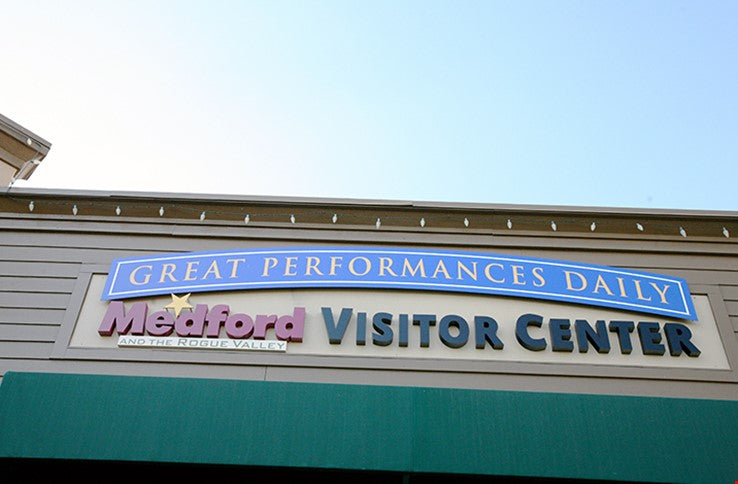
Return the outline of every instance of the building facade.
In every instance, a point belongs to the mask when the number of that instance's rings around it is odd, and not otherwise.
[[[686,482],[734,482],[738,472],[738,213],[722,212],[523,206],[476,204],[18,189],[10,188],[0,199],[0,458],[6,472],[33,473],[42,465],[67,470],[99,469],[167,475],[314,477],[324,480],[419,482],[496,480]]]

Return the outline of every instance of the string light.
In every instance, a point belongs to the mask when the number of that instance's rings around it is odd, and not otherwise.
[[[84,200],[78,204],[71,201],[58,201],[44,200],[40,207],[55,205],[66,207],[70,205],[72,214],[77,216],[82,210],[89,219],[90,214],[103,214],[110,210],[121,217],[125,206],[126,214],[151,207],[144,203],[140,204],[131,203],[117,204],[113,201],[106,203]],[[184,207],[179,205],[159,206],[158,215],[163,218],[167,210],[173,209],[199,215],[199,220],[204,221],[207,217],[235,222],[242,219],[244,224],[251,224],[251,214],[239,213],[237,209],[229,212],[227,208],[221,211],[216,210],[209,215],[206,210]],[[407,227],[412,226],[414,218],[419,227],[427,227],[426,217],[417,218],[409,211],[406,213],[390,214],[385,217],[377,217],[374,222],[377,229],[382,228],[382,224],[390,220],[390,227],[395,223]],[[580,231],[587,228],[592,232],[604,230],[595,219],[588,224],[580,217],[574,216],[570,219],[549,220],[550,229],[558,233],[558,223],[577,224],[582,228],[573,230]],[[446,214],[434,216],[434,226],[445,227],[450,230],[460,219],[465,227],[470,227],[470,218],[450,211]],[[686,228],[675,223],[653,221],[649,219],[645,222],[649,225],[650,232],[665,233],[676,230],[682,237],[688,237]],[[300,212],[307,216],[313,215],[318,219],[322,218],[327,223],[338,224],[339,214],[326,209],[316,208],[313,212]],[[634,225],[638,231],[645,232],[645,226],[640,222],[631,221],[618,224],[610,222],[605,224],[605,234],[610,230],[618,233],[625,227]],[[492,230],[488,223],[494,224],[499,215],[497,212],[475,218],[475,226],[486,226]],[[258,221],[260,216],[271,217],[288,216],[291,223],[296,225],[296,213],[267,211],[255,215]],[[360,223],[366,223],[366,214],[342,213],[341,220],[352,225],[351,219],[356,219]],[[716,225],[711,229],[716,236],[731,238],[731,229],[727,226]],[[36,202],[23,197],[14,199],[27,206],[29,212],[36,212]],[[508,229],[513,229],[513,218],[503,218]],[[531,218],[531,223],[540,218],[534,214]],[[445,217],[446,222],[435,222]],[[70,209],[62,207],[62,212]],[[91,209],[85,212],[85,206]]]

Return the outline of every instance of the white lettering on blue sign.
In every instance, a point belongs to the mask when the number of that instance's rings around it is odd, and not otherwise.
[[[445,291],[522,297],[608,307],[693,320],[697,320],[686,281],[676,277],[605,266],[526,257],[467,252],[416,249],[341,247],[307,247],[178,253],[114,260],[111,266],[102,300],[116,300],[174,293],[285,288],[375,288]]]

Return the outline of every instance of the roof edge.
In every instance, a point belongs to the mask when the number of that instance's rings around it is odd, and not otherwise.
[[[44,157],[47,155],[51,147],[51,143],[43,138],[20,125],[0,113],[0,129],[20,142],[25,144],[28,139],[31,139],[38,148],[39,153]]]
[[[631,207],[580,206],[487,203],[473,202],[457,202],[379,199],[312,197],[267,195],[251,195],[161,192],[115,191],[16,187],[12,188],[12,196],[23,196],[98,199],[103,198],[123,198],[143,200],[166,200],[171,202],[248,203],[322,205],[330,204],[337,206],[417,208],[440,210],[473,210],[539,213],[563,213],[580,214],[595,213],[609,215],[673,217],[738,217],[738,211],[718,210],[674,209],[663,208],[651,209]],[[2,195],[11,195],[11,190],[6,190]]]

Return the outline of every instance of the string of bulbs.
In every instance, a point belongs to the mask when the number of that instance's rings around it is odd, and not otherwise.
[[[285,216],[285,212],[247,212],[239,211],[196,209],[180,205],[168,206],[160,205],[157,212],[151,216],[163,217],[172,211],[176,213],[190,213],[201,221],[225,218],[248,225],[260,219],[271,222]],[[406,215],[388,215],[374,219],[373,225],[378,230],[393,223],[401,222],[403,226],[411,226],[417,224],[421,229],[426,227],[431,219],[437,221],[443,218],[446,223],[454,219],[467,228],[481,228],[488,227],[493,220],[497,221],[500,217],[499,213],[493,213],[486,216],[481,214],[473,217],[474,224],[469,217],[456,214],[436,214],[417,218]],[[322,208],[321,210],[303,210],[298,213],[290,213],[286,221],[292,224],[298,224],[298,217],[323,219],[332,224],[337,224],[339,220],[351,223],[351,219],[362,221],[354,224],[362,225],[367,223],[367,215],[343,214]],[[46,200],[39,202],[28,200],[28,210],[33,213],[39,203],[50,206],[67,206],[73,216],[79,215],[81,206],[95,207],[95,214],[100,214],[101,202],[70,202]],[[684,237],[689,236],[684,225],[661,223],[648,223],[651,232],[655,229],[666,231],[671,231]],[[113,212],[117,216],[124,215],[124,211],[150,211],[153,205],[115,204]],[[589,225],[589,231],[594,232],[608,226],[624,227],[624,222],[602,221],[592,221]],[[582,224],[582,218],[574,219],[561,218],[557,220],[550,220],[549,226],[551,231],[558,232],[560,224]],[[508,230],[519,228],[520,220],[527,218],[523,216],[516,221],[515,217],[508,217],[504,223]],[[719,232],[714,235],[731,238],[730,224],[724,225],[719,224]],[[646,232],[645,224],[634,221],[630,226],[638,232]],[[540,216],[528,217],[536,219],[535,225],[540,225]],[[15,198],[18,203],[23,201]],[[315,224],[314,220],[308,223]]]

